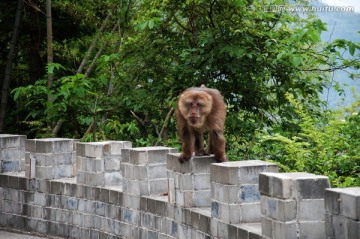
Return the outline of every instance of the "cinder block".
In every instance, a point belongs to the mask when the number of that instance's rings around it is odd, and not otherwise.
[[[116,172],[117,171],[113,172],[105,172],[105,176],[104,174],[105,180],[105,185],[108,186],[121,186],[122,184],[122,177],[120,172]]]
[[[104,186],[105,184],[105,175],[102,173],[94,173],[88,172],[86,175],[86,185],[95,186]]]
[[[108,171],[120,171],[121,157],[117,157],[113,158],[105,158],[105,170]]]
[[[304,173],[260,173],[259,183],[260,183],[259,189],[261,193],[267,195],[285,199],[293,198],[298,199],[319,199],[324,198],[325,189],[330,187],[329,179],[325,176],[319,176],[314,174]]]
[[[52,155],[53,159],[54,165],[71,165],[73,162],[73,153],[71,152],[66,152],[64,153],[55,153]]]
[[[198,173],[200,174],[195,174],[191,176],[194,178],[190,181],[192,181],[190,185],[193,184],[193,189],[196,190],[208,190],[212,187],[211,186],[209,178],[209,174],[204,174]]]
[[[14,148],[4,148],[0,150],[1,154],[0,155],[0,159],[2,160],[9,161],[20,160],[25,158],[25,147],[19,147],[21,146]]]
[[[173,176],[175,185],[175,189],[186,190],[194,190],[194,181],[193,174],[185,174],[173,172]],[[207,173],[207,177],[209,178],[209,176]],[[168,172],[170,172],[169,170]]]
[[[52,167],[48,167],[36,166],[35,169],[35,175],[37,179],[48,179],[53,178],[54,174],[54,168]]]
[[[0,134],[0,147],[1,149],[10,148],[24,147],[25,145],[26,136],[24,135],[3,134],[2,134]]]
[[[348,236],[349,239],[352,238],[356,238],[360,236],[360,221],[350,220],[348,220],[347,230]]]
[[[278,172],[278,167],[276,164],[263,161],[259,160],[245,160],[243,161],[216,163],[211,165],[211,176],[210,181],[225,184],[235,185],[246,184],[258,184],[259,178],[259,173],[264,172]]]
[[[73,150],[73,144],[72,139],[60,138],[45,138],[43,139],[32,139],[25,141],[28,142],[35,141],[35,152],[40,153],[63,153],[72,152]]]
[[[74,176],[74,174],[73,165],[57,165],[53,167],[53,171],[54,175],[51,177],[55,179],[65,178],[69,178]]]
[[[0,172],[18,172],[25,169],[24,163],[25,159],[25,143],[26,136],[18,135],[4,134],[0,134]]]
[[[266,238],[270,238],[273,239],[273,220],[269,218],[266,217],[262,217],[261,220],[261,227],[262,235],[266,237]]]
[[[106,145],[104,149],[105,156],[106,155],[121,155],[122,153],[122,149],[131,148],[132,148],[132,142],[128,141],[106,141],[107,144]]]
[[[165,147],[142,147],[140,148],[123,149],[122,151],[123,157],[127,157],[121,165],[121,170],[123,178],[123,188],[124,192],[134,195],[155,195],[167,193],[167,173],[165,160],[167,154],[174,151],[176,149]]]
[[[2,160],[1,162],[0,160],[0,167],[1,165],[0,172],[16,172],[20,171],[21,167],[20,166],[20,162],[19,160],[13,161]]]
[[[325,219],[325,214],[324,199],[303,199],[305,200],[300,200],[298,203],[298,220],[303,221],[324,221]]]
[[[124,158],[124,162],[129,162],[130,164],[139,165],[149,164],[166,163],[166,158],[168,153],[177,152],[177,150],[173,148],[159,146],[155,146],[153,147],[142,147],[129,149],[129,153],[124,155],[124,157],[128,156],[128,159]]]
[[[298,238],[297,231],[297,223],[295,222],[282,222],[274,221],[273,224],[273,239],[283,239]]]
[[[291,199],[281,199],[270,197],[263,195],[265,196],[261,196],[261,212],[265,217],[282,222],[292,221],[296,219],[298,214],[297,203],[295,200]]]
[[[329,213],[339,214],[352,219],[359,221],[360,219],[360,187],[351,187],[349,188],[340,188],[326,189],[325,200],[326,211]]]
[[[150,180],[148,184],[149,191],[149,195],[165,195],[163,194],[167,193],[167,179],[165,178],[160,179]]]
[[[353,239],[348,237],[347,224],[347,218],[341,215],[336,215],[326,214],[325,217],[326,218],[325,225],[325,232],[326,238],[337,239]]]
[[[182,173],[197,173],[195,174],[204,173],[210,173],[210,166],[212,163],[216,163],[216,159],[215,159],[214,155],[206,156],[194,156],[188,161],[184,163],[183,164],[179,163],[178,158],[180,155],[180,153],[169,153],[167,156],[167,169],[171,171]]]
[[[167,168],[166,163],[160,163],[158,164],[154,164],[148,165],[147,172],[147,178],[149,179],[153,179],[166,178],[167,176]]]
[[[300,234],[300,239],[305,239],[309,238],[314,239],[323,239],[324,237],[325,225],[324,221],[300,221],[298,226]]]

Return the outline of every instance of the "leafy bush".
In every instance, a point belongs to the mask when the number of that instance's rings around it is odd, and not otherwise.
[[[305,108],[299,101],[295,100],[292,95],[288,95],[287,98],[294,108],[299,117],[297,122],[292,122],[300,127],[295,131],[288,131],[276,132],[276,127],[261,132],[258,136],[259,140],[251,150],[252,157],[261,157],[278,163],[282,171],[290,172],[293,171],[300,171],[329,176],[332,186],[339,187],[360,186],[360,115],[357,113],[353,113],[341,119],[337,113],[333,111],[323,111],[320,115],[314,116],[309,108]]]

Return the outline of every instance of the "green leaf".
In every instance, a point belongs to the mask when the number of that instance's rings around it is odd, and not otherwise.
[[[352,55],[350,56],[354,56],[355,52],[356,46],[354,43],[350,42],[349,45],[349,53]]]
[[[300,65],[302,58],[303,57],[298,56],[294,56],[292,60],[293,61],[293,65],[296,67],[298,67]]]

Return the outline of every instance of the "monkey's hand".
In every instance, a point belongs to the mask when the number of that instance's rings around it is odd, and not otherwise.
[[[190,157],[183,154],[181,154],[178,159],[179,163],[182,164],[189,160],[190,160],[191,156]]]

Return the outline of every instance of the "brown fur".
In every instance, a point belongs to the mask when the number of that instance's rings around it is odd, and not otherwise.
[[[194,152],[198,156],[212,154],[214,154],[218,162],[222,162],[226,161],[225,150],[224,126],[226,115],[226,107],[222,96],[218,90],[204,87],[199,88],[190,88],[186,90],[181,94],[177,104],[176,115],[179,135],[182,142],[182,152],[178,162],[183,163],[191,158]],[[205,151],[203,144],[203,133],[209,132],[209,138],[208,149]]]

